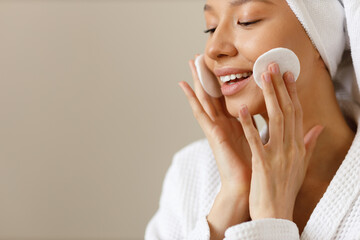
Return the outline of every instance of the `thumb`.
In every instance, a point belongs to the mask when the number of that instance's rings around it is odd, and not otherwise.
[[[320,125],[318,125],[314,127],[306,134],[304,138],[304,142],[306,150],[306,159],[309,159],[313,152],[317,142],[319,136],[323,131],[325,127]]]

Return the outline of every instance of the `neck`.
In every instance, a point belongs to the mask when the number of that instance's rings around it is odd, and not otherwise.
[[[303,121],[304,137],[310,129],[319,124],[325,127],[318,139],[314,151],[310,160],[309,166],[306,178],[321,181],[330,182],[344,159],[350,147],[355,136],[355,132],[348,125],[342,113],[334,93],[327,97],[322,94],[314,98],[311,104],[310,104],[308,99],[302,103],[303,109],[304,123]],[[328,93],[334,90],[331,84],[331,90],[322,92]],[[324,98],[321,100],[318,98],[320,97]]]

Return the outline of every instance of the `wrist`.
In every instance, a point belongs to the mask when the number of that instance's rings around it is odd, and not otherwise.
[[[236,199],[249,202],[250,186],[246,186],[246,187],[241,185],[239,186],[238,184],[222,183],[222,186],[219,193],[222,197],[230,199]]]
[[[258,214],[252,214],[251,212],[251,216],[252,220],[262,219],[269,218],[284,219],[288,220],[293,221],[293,209],[287,209],[283,208],[279,209],[272,208],[268,208],[266,209],[260,209],[256,212],[258,212]]]
[[[208,223],[210,228],[211,239],[223,239],[224,234],[227,228],[239,224],[243,222],[249,221],[250,217],[249,208],[249,196],[245,194],[235,194],[228,190],[230,189],[221,189],[219,193],[216,198],[212,208],[207,218]]]

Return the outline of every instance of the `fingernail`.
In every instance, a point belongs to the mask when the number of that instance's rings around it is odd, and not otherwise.
[[[272,73],[277,74],[279,73],[279,68],[278,64],[274,63],[275,64],[272,64],[270,68]]]
[[[266,72],[262,74],[263,80],[266,82],[271,82],[271,75],[267,72]]]
[[[323,126],[321,126],[321,129],[318,133],[316,137],[317,138],[320,136],[323,131],[325,127]]]
[[[248,112],[247,106],[245,105],[241,105],[240,107],[241,111],[240,109],[242,116],[246,117],[244,116],[247,116]]]
[[[295,79],[293,73],[289,72],[287,72],[286,76],[286,80],[290,83],[295,82]]]

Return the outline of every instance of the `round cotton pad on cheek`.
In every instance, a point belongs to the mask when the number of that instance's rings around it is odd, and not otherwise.
[[[298,58],[294,52],[289,49],[285,48],[274,48],[260,56],[256,61],[253,68],[253,75],[256,83],[262,90],[262,84],[261,77],[262,73],[268,71],[268,65],[271,63],[277,63],[280,69],[281,75],[289,71],[293,73],[296,81],[299,76],[300,72],[300,63]]]
[[[218,98],[222,96],[222,93],[220,89],[220,84],[219,86],[218,80],[213,73],[209,70],[205,64],[204,57],[204,55],[201,55],[196,58],[195,63],[196,68],[200,82],[204,89],[209,95],[213,97]]]

